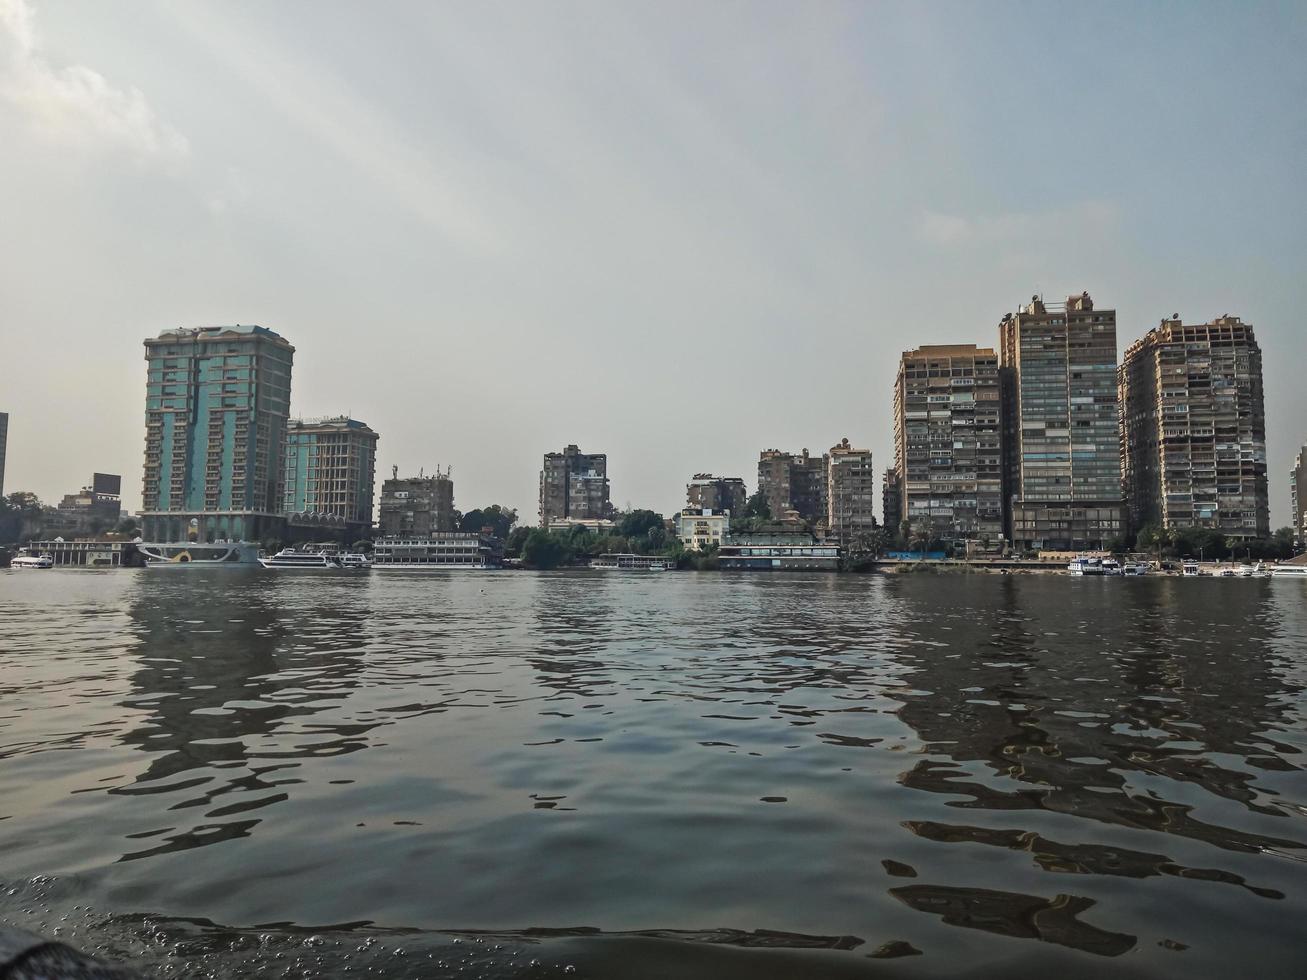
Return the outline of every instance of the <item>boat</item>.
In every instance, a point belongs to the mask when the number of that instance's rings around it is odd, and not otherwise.
[[[1108,574],[1104,569],[1102,559],[1083,555],[1077,557],[1068,564],[1067,569],[1068,573],[1074,576],[1102,576]]]
[[[11,559],[10,567],[15,568],[38,569],[49,569],[54,567],[54,561],[53,556],[48,554],[35,555],[25,551]]]
[[[605,570],[620,570],[661,572],[676,569],[676,561],[658,556],[610,553],[595,557],[590,563],[589,568]]]
[[[338,557],[322,551],[312,552],[287,548],[270,557],[260,557],[259,562],[264,568],[273,569],[308,570],[343,570],[344,566]]]
[[[434,532],[428,537],[390,536],[379,538],[374,542],[370,567],[375,571],[388,571],[392,570],[415,571],[483,570],[501,567],[502,561],[502,543],[498,539],[471,532]]]
[[[258,563],[258,550],[255,544],[242,542],[229,542],[203,543],[198,542],[138,543],[137,550],[146,558],[146,567],[155,569],[162,568],[177,569],[186,568],[250,566]]]
[[[1124,573],[1121,564],[1112,558],[1106,558],[1101,561],[1102,574],[1109,576],[1120,576]]]
[[[1184,561],[1182,568],[1182,573],[1184,577],[1198,577],[1204,575],[1198,562],[1194,561]]]
[[[373,566],[371,558],[368,554],[347,552],[345,553],[340,553],[337,557],[343,568],[350,569],[369,569]]]
[[[1149,565],[1145,562],[1128,562],[1123,566],[1122,575],[1129,577],[1143,576],[1148,574],[1150,570]]]
[[[1307,564],[1285,564],[1271,567],[1269,571],[1272,578],[1297,578],[1307,580]]]

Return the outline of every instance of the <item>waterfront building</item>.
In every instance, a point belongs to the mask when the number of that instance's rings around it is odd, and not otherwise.
[[[925,346],[902,353],[894,393],[896,482],[900,502],[896,516],[910,523],[913,529],[929,528],[931,535],[955,544],[972,540],[996,549],[1002,538],[1001,422],[998,355],[993,349],[963,344]]]
[[[879,487],[879,478],[874,468],[871,450],[853,448],[848,438],[844,438],[826,454],[826,486],[827,514],[826,523],[828,535],[846,548],[861,540],[878,527],[875,515],[875,504]]]
[[[789,522],[772,522],[745,532],[732,532],[718,551],[718,566],[724,570],[782,571],[792,570],[838,571],[841,551],[836,543],[819,540],[815,534],[806,527]]]
[[[577,528],[585,530],[600,536],[612,536],[617,534],[617,522],[607,518],[554,518],[546,529],[552,533],[565,533]]]
[[[701,551],[708,547],[719,546],[726,540],[730,530],[730,512],[705,508],[697,508],[687,507],[680,512],[676,519],[676,535],[688,550]]]
[[[378,434],[363,422],[343,416],[325,418],[288,420],[283,507],[286,514],[333,518],[342,522],[351,534],[358,535],[370,531],[373,520],[375,485],[375,459]]]
[[[719,477],[705,473],[696,473],[687,485],[686,508],[693,510],[727,511],[738,516],[742,514],[747,503],[747,490],[743,479],[736,477]]]
[[[372,553],[372,569],[377,570],[402,570],[479,569],[500,567],[503,559],[503,543],[499,538],[477,532],[436,531],[425,535],[402,534],[377,538]]]
[[[36,555],[50,555],[56,567],[114,568],[127,566],[138,567],[144,564],[144,557],[138,554],[134,543],[115,536],[75,540],[65,540],[62,536],[44,540],[29,540],[25,546],[28,553]]]
[[[554,521],[564,518],[581,519],[606,519],[612,516],[606,453],[587,454],[580,451],[577,445],[571,443],[560,453],[548,453],[544,455],[539,484],[539,523],[541,527],[550,527]]]
[[[882,483],[882,518],[884,527],[893,534],[898,535],[903,519],[902,487],[899,478],[898,469],[891,467],[885,470]]]
[[[0,496],[3,495],[5,467],[7,449],[8,413],[0,412]]]
[[[113,529],[118,524],[121,514],[121,475],[95,473],[90,485],[84,486],[77,494],[68,494],[63,497],[52,520],[46,520],[45,532],[60,535],[70,533],[96,533]]]
[[[1004,458],[1004,497],[1007,534],[1018,549],[1095,550],[1125,532],[1118,426],[1116,311],[1096,309],[1087,291],[1062,303],[1044,303],[1038,295],[1016,313],[1006,314],[1000,323]]]
[[[381,494],[379,528],[381,536],[413,538],[427,537],[436,532],[454,532],[454,503],[452,471],[449,467],[443,473],[437,465],[436,474],[428,476],[421,472],[417,477],[398,478],[398,467],[392,468],[392,478],[384,481]]]
[[[147,363],[146,442],[143,488],[142,534],[146,541],[226,540],[278,537],[285,525],[282,517],[285,434],[289,411],[294,346],[264,326],[237,326],[172,329],[145,341]]]
[[[1137,530],[1149,522],[1177,528],[1199,527],[1216,530],[1233,539],[1263,538],[1270,533],[1267,460],[1261,354],[1252,326],[1228,314],[1205,324],[1185,325],[1177,315],[1166,320],[1128,348],[1119,375],[1120,407],[1120,456],[1132,527]]]
[[[1307,445],[1304,446],[1295,459],[1294,467],[1291,473],[1291,514],[1295,540],[1299,546],[1307,545]]]
[[[774,449],[765,450],[760,453],[758,465],[758,488],[765,496],[773,518],[780,519],[790,512],[796,512],[801,520],[813,525],[824,524],[827,516],[826,485],[826,466],[824,458],[810,456],[806,448],[798,455]]]

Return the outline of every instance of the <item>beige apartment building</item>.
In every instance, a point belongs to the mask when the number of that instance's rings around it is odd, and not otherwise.
[[[971,540],[988,547],[999,548],[1002,537],[1001,426],[998,354],[992,349],[971,344],[926,346],[902,353],[894,393],[896,477],[886,481],[886,490],[896,486],[900,496],[897,507],[887,498],[886,513],[910,522],[914,529],[928,526],[933,534],[955,544]]]
[[[875,515],[875,503],[880,490],[879,477],[874,468],[871,450],[853,448],[848,438],[844,438],[825,455],[826,471],[827,525],[828,535],[846,548],[858,542],[878,527]]]
[[[1233,539],[1261,538],[1270,533],[1267,460],[1261,352],[1251,326],[1228,314],[1205,324],[1187,325],[1174,315],[1129,347],[1119,373],[1120,411],[1120,456],[1132,527],[1136,530],[1149,522],[1177,528],[1198,527],[1216,530]]]

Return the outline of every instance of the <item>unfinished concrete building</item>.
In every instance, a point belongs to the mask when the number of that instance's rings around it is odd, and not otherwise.
[[[874,512],[879,489],[879,478],[874,468],[872,451],[852,447],[848,438],[844,438],[826,454],[827,533],[845,548],[863,543],[869,534],[879,527]]]
[[[1118,430],[1116,311],[1096,309],[1087,291],[1062,303],[1046,303],[1037,295],[1016,314],[1007,314],[1000,323],[1004,453],[1004,497],[1007,535],[1018,549],[1080,550],[1097,549],[1125,532]]]
[[[380,505],[379,531],[381,536],[415,538],[454,531],[454,503],[451,470],[447,468],[443,473],[438,466],[434,475],[430,476],[420,473],[418,477],[398,478],[397,467],[392,469],[392,477],[383,483]]]
[[[283,506],[285,513],[327,516],[348,524],[356,534],[370,530],[373,520],[375,485],[375,459],[378,434],[365,423],[345,416],[314,419],[292,419],[288,421]]]
[[[1252,326],[1229,314],[1200,325],[1183,325],[1178,315],[1164,321],[1128,349],[1119,374],[1120,410],[1120,456],[1132,527],[1137,530],[1149,522],[1177,528],[1199,527],[1218,531],[1233,539],[1261,538],[1270,532],[1262,357]]]
[[[758,467],[758,488],[765,496],[773,518],[781,519],[790,511],[796,512],[801,520],[813,525],[824,525],[827,515],[825,458],[811,456],[805,447],[799,455],[772,449],[760,452]]]
[[[914,530],[929,528],[931,534],[955,545],[972,540],[995,550],[1001,545],[1002,527],[999,362],[995,350],[970,344],[926,346],[902,353],[894,394],[896,479],[901,502],[896,516],[911,523]]]
[[[539,486],[539,525],[548,528],[552,522],[564,519],[581,520],[601,520],[610,518],[614,511],[611,503],[606,454],[587,454],[580,451],[577,445],[571,443],[560,453],[548,453],[544,454]]]

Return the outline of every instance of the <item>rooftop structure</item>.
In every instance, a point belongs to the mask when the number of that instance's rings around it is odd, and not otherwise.
[[[289,416],[291,374],[294,349],[283,337],[259,325],[173,329],[145,341],[147,366],[145,463],[143,478],[142,537],[152,541],[255,539],[278,534],[284,523],[281,518],[286,423]]]
[[[1232,538],[1264,538],[1270,531],[1262,357],[1252,326],[1229,314],[1200,325],[1184,325],[1177,315],[1165,320],[1128,349],[1119,374],[1120,407],[1120,456],[1131,522],[1136,530],[1151,521],[1169,527],[1214,529]]]

